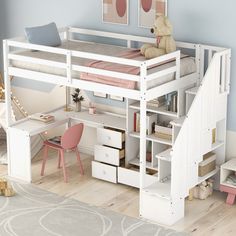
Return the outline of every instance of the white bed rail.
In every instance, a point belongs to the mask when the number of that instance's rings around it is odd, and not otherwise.
[[[36,72],[32,72],[32,80],[37,73],[38,76],[48,76],[52,83],[60,83],[59,81],[62,80],[61,83],[69,86],[72,84],[72,72],[76,71],[112,77],[130,81],[141,82],[141,75],[132,75],[125,73],[110,71],[84,66],[76,65],[72,63],[72,57],[83,58],[93,60],[98,60],[115,63],[137,67],[141,68],[142,62],[135,60],[117,57],[115,56],[98,55],[98,54],[84,52],[44,46],[40,45],[31,44],[27,42],[22,38],[17,38],[4,41],[9,50],[5,59],[9,61],[9,75],[14,76],[22,76],[23,72],[27,74],[30,70],[18,69],[10,66],[10,60],[14,60],[35,63],[41,65],[45,65],[66,70],[66,83],[62,76],[58,76],[51,74],[47,74]],[[126,40],[129,45],[132,42],[140,42],[151,43],[155,40],[151,38],[106,32],[83,29],[71,28],[67,28],[60,29],[60,33],[63,34],[64,39],[70,39],[72,33],[96,36]],[[167,75],[171,73],[175,73],[177,79],[179,79],[180,61],[180,55],[179,51],[177,51],[154,59],[145,61],[147,66],[152,66],[158,63],[163,63],[171,59],[176,60],[176,65],[172,67],[156,73],[149,74],[145,79],[146,82],[157,79],[161,76]],[[63,55],[65,56],[65,62],[59,62],[20,55],[10,50],[11,47],[26,50],[33,50]],[[193,44],[180,43],[183,47],[192,48]]]

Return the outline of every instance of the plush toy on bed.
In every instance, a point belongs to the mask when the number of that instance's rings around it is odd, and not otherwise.
[[[154,23],[154,27],[150,31],[155,34],[157,41],[155,45],[153,44],[144,44],[141,48],[141,54],[144,55],[146,59],[150,59],[166,54],[176,51],[176,45],[175,41],[172,36],[172,31],[173,29],[171,24],[169,20],[166,16],[162,15],[157,15],[156,19]]]

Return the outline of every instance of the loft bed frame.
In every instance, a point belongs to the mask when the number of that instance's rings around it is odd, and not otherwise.
[[[189,162],[189,155],[185,150],[189,144],[186,138],[190,135],[189,131],[195,127],[199,127],[199,130],[194,130],[198,135],[191,139],[192,150],[197,147],[192,143],[196,142],[196,138],[201,139],[202,132],[201,125],[202,120],[201,116],[203,107],[206,111],[211,107],[213,100],[205,104],[196,104],[204,99],[208,96],[206,89],[211,89],[210,85],[217,89],[214,94],[208,91],[218,101],[222,101],[219,106],[221,107],[218,112],[223,111],[223,115],[219,119],[226,119],[227,97],[230,86],[230,66],[231,50],[226,48],[181,42],[177,42],[178,51],[152,59],[141,62],[136,60],[77,51],[31,44],[26,42],[25,38],[16,38],[3,41],[4,54],[4,65],[5,93],[7,112],[7,126],[10,127],[14,125],[11,115],[11,83],[9,78],[12,76],[59,85],[63,85],[69,88],[80,88],[85,90],[105,93],[123,97],[140,102],[140,176],[140,215],[148,219],[157,221],[166,224],[172,224],[184,216],[184,199],[188,194],[188,190],[197,184],[196,176],[190,176],[191,181],[185,181],[183,185],[180,184],[189,176],[183,171],[190,167],[185,163]],[[173,180],[170,188],[168,197],[157,194],[157,198],[152,198],[156,194],[156,190],[148,193],[145,180],[146,166],[146,123],[147,101],[174,91],[178,91],[178,110],[177,115],[180,119],[185,113],[185,106],[182,102],[181,98],[185,97],[186,89],[193,87],[197,88],[194,94],[195,98],[193,102],[181,124],[177,122],[178,131],[178,135],[173,146],[171,175]],[[83,36],[87,35],[92,36],[123,40],[127,43],[127,48],[131,48],[134,42],[141,43],[155,43],[155,39],[151,38],[121,34],[69,27],[60,29],[60,33],[63,40],[68,40],[79,41],[79,35]],[[85,66],[79,66],[72,63],[72,57],[76,57],[94,60],[98,60],[132,66],[140,67],[140,75],[132,75],[124,73],[109,71],[102,69],[97,69]],[[76,71],[89,73],[134,81],[140,83],[140,89],[129,89],[72,78],[72,71]],[[66,75],[65,77],[47,73],[43,73],[14,67],[11,64],[11,60],[30,62],[41,65],[48,65],[57,68],[61,68],[66,70]],[[16,48],[22,50],[36,50],[51,53],[64,55],[66,59],[65,63],[29,57],[15,54]],[[190,52],[194,55],[196,66],[196,72],[180,78],[180,50],[186,50]],[[149,89],[148,90],[147,83],[152,80],[156,80],[162,76],[167,75],[175,72],[175,80],[163,84]],[[155,73],[148,74],[148,67],[168,60],[173,58],[175,65]],[[152,210],[154,209],[150,202],[158,206],[160,211],[164,218],[156,216]],[[211,149],[206,147],[203,151],[198,144],[199,151],[197,160],[200,161],[203,153]],[[222,130],[226,130],[226,120],[222,128]],[[224,156],[225,148],[225,143],[221,152]],[[215,126],[215,122],[211,121],[212,127]],[[225,161],[223,157],[219,164]],[[193,158],[193,162],[197,161]]]

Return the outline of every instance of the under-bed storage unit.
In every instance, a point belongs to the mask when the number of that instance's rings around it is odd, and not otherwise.
[[[11,116],[11,85],[9,77],[13,76],[50,83],[126,97],[126,125],[122,131],[125,132],[125,146],[123,146],[123,135],[114,130],[108,130],[103,127],[98,127],[98,144],[95,148],[95,159],[93,163],[93,176],[115,183],[120,182],[131,186],[140,188],[140,216],[165,224],[172,224],[184,216],[184,200],[188,193],[189,189],[204,180],[217,174],[218,168],[202,177],[198,177],[198,165],[203,159],[203,155],[213,150],[216,155],[216,165],[218,166],[225,161],[225,141],[227,98],[230,86],[230,67],[231,53],[230,49],[181,42],[177,42],[177,47],[183,51],[190,52],[191,56],[184,56],[178,51],[156,58],[149,60],[142,58],[138,50],[132,48],[133,42],[144,43],[155,43],[155,39],[136,36],[72,28],[61,29],[63,43],[60,48],[56,48],[30,44],[23,38],[8,40],[4,40],[4,61],[7,111],[8,139],[14,140],[13,128],[18,129]],[[118,39],[127,42],[127,48],[92,43],[78,40],[80,34]],[[166,105],[154,107],[148,104],[151,100],[173,93],[178,94],[173,99],[172,109]],[[150,124],[147,124],[147,112],[155,114],[157,118],[157,136],[153,132],[146,134]],[[9,145],[9,175],[13,177],[18,167],[11,159],[15,155],[13,145]],[[134,113],[139,114],[140,127],[138,132],[134,128]],[[216,130],[216,138],[212,138],[213,130]],[[150,151],[147,146],[151,142]],[[118,128],[111,125],[110,128]],[[24,163],[28,163],[26,159]]]
[[[97,143],[94,149],[94,160],[92,163],[92,176],[99,179],[105,180],[110,182],[117,183],[118,167],[124,165],[125,151],[125,130],[121,130],[108,127],[102,128],[97,128]]]

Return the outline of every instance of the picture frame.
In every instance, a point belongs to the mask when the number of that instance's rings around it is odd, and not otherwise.
[[[102,2],[102,19],[103,23],[105,23],[127,25],[129,24],[129,0],[101,0]]]
[[[138,5],[138,26],[142,28],[150,28],[152,27],[155,20],[157,14],[164,14],[166,17],[168,14],[168,0],[139,0]]]
[[[107,94],[106,93],[98,92],[93,92],[93,96],[101,98],[107,98]]]
[[[112,100],[123,102],[124,102],[124,97],[114,95],[110,95],[109,98]]]

